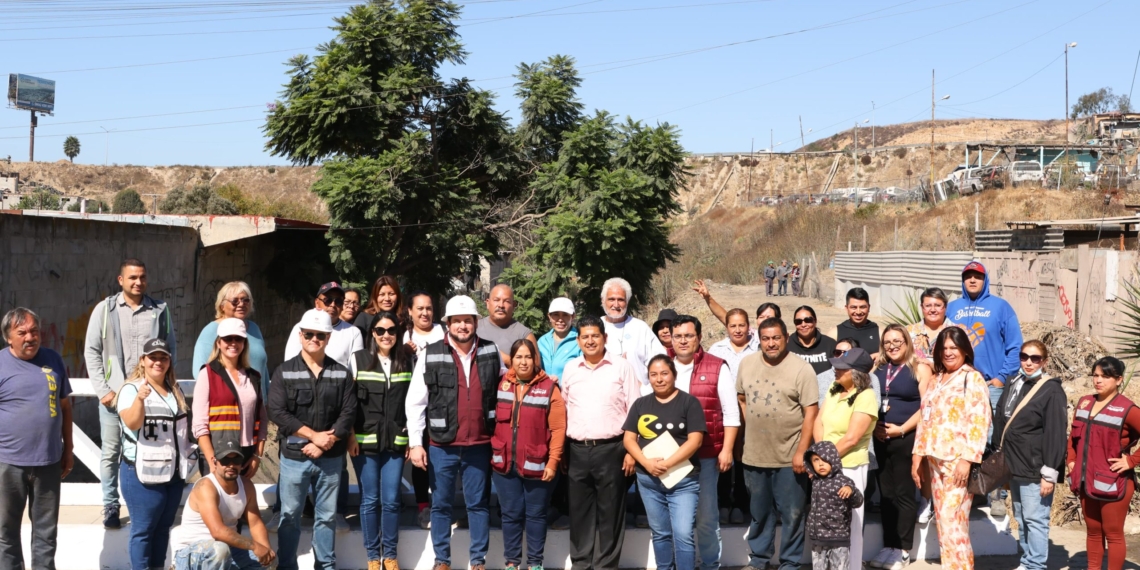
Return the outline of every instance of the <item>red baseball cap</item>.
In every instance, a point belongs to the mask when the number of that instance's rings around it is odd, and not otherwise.
[[[985,267],[980,262],[976,261],[972,261],[963,268],[962,272],[963,276],[966,272],[974,271],[978,272],[984,275],[987,273]]]

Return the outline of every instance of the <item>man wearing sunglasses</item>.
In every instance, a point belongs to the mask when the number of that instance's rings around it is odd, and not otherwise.
[[[324,353],[345,367],[349,367],[353,353],[364,348],[363,338],[359,329],[350,322],[340,319],[346,298],[345,292],[338,282],[334,281],[322,285],[318,291],[314,304],[315,308],[328,314],[333,328]],[[295,357],[301,352],[300,323],[293,328],[288,339],[284,355],[285,361]]]
[[[268,418],[278,425],[280,464],[278,492],[281,499],[281,513],[279,530],[279,569],[296,570],[302,511],[310,488],[314,490],[314,510],[313,547],[317,568],[335,568],[335,520],[338,486],[345,463],[346,439],[351,436],[357,400],[352,377],[348,369],[325,352],[334,332],[329,313],[318,308],[307,311],[296,328],[296,341],[301,347],[301,353],[278,366],[272,378],[268,400]]]

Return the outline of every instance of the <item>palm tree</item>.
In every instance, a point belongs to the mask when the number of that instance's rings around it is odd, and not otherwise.
[[[65,155],[70,159],[73,164],[75,158],[80,152],[80,141],[74,136],[68,136],[64,142],[63,147]]]

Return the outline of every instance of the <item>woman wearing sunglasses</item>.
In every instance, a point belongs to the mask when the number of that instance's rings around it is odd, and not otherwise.
[[[241,475],[251,478],[257,473],[264,449],[268,422],[260,373],[251,366],[248,336],[244,321],[236,318],[227,318],[218,323],[213,348],[207,365],[199,371],[194,391],[192,428],[208,470],[212,472],[218,469],[213,451],[221,441],[236,440],[241,447],[246,460]]]
[[[1018,522],[1020,543],[1022,550],[1021,567],[1027,570],[1045,570],[1047,561],[1050,518],[1054,487],[1063,474],[1067,440],[1067,396],[1059,380],[1043,372],[1048,359],[1048,350],[1040,340],[1030,340],[1021,347],[1019,373],[1007,383],[994,414],[994,434],[991,444],[1002,449],[1005,461],[1012,475],[1010,486],[1015,518]]]
[[[405,409],[405,401],[414,366],[415,353],[403,342],[404,328],[396,314],[390,311],[379,311],[374,316],[370,348],[355,352],[350,365],[356,382],[357,405],[353,435],[348,444],[348,451],[359,479],[361,491],[360,520],[364,545],[368,558],[368,570],[397,570],[398,519],[400,508],[400,486],[408,442]]]
[[[169,349],[163,339],[150,339],[143,345],[143,355],[117,395],[116,406],[124,433],[120,472],[121,491],[131,517],[128,551],[132,570],[145,570],[164,567],[171,529],[181,502],[185,481],[197,472],[197,453],[189,433],[187,418],[188,406],[174,376]]]
[[[834,339],[823,334],[818,328],[818,319],[813,308],[805,305],[794,310],[793,317],[793,323],[795,327],[795,332],[788,343],[788,351],[799,356],[811,365],[817,377],[817,381],[822,404],[827,392],[835,381],[835,372],[829,360],[835,356],[836,343]]]
[[[218,324],[224,319],[231,318],[240,319],[245,323],[250,366],[261,374],[261,394],[267,393],[270,373],[264,339],[259,327],[251,318],[254,311],[253,297],[249,285],[241,281],[234,281],[225,284],[218,291],[215,302],[215,320],[207,324],[200,333],[194,347],[192,371],[195,375],[212,360],[211,356],[216,344]]]

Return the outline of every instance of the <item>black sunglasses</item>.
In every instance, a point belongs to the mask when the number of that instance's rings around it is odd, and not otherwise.
[[[303,336],[306,340],[310,340],[314,337],[321,341],[325,341],[328,337],[328,333],[320,332],[311,332],[307,331],[302,333]]]
[[[344,306],[345,297],[326,297],[328,296],[319,298],[323,304],[331,306]]]
[[[846,354],[848,352],[844,350],[834,350],[833,353],[833,357],[838,358]]]
[[[231,454],[216,460],[220,465],[227,466],[239,466],[244,462],[241,456]]]
[[[229,336],[221,337],[222,341],[228,344],[232,344],[240,342],[244,343],[246,338],[238,335],[231,335]]]
[[[1022,352],[1019,355],[1020,361],[1024,362],[1029,361],[1035,364],[1040,364],[1045,358],[1041,355],[1030,355],[1026,353]]]
[[[244,297],[240,298],[226,299],[225,301],[231,304],[235,308],[242,305],[247,305],[251,304],[251,299]]]
[[[398,330],[396,326],[386,328],[382,327],[374,327],[373,332],[378,336],[383,336],[389,334],[393,336],[397,336]]]
[[[813,324],[816,322],[815,318],[808,317],[800,319],[800,318],[793,319],[794,325],[798,326],[802,324]]]

